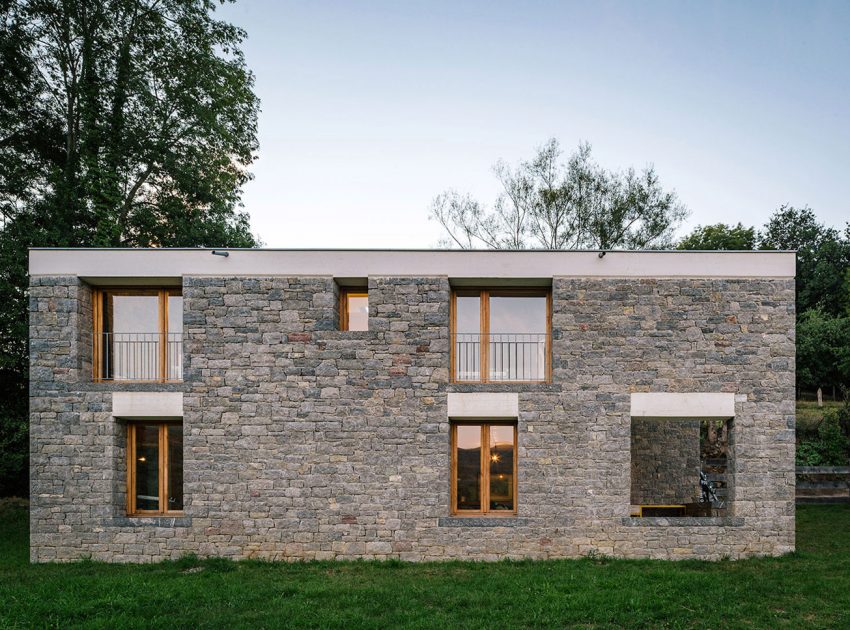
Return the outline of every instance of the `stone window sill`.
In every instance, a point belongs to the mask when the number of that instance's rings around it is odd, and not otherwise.
[[[110,392],[120,391],[123,392],[182,392],[186,390],[186,385],[185,381],[175,381],[163,382],[149,381],[145,382],[139,381],[87,381],[79,384],[78,389],[85,391]]]
[[[626,517],[622,519],[623,525],[639,527],[739,527],[744,525],[744,519],[741,517],[728,517]]]
[[[161,516],[139,517],[125,517],[114,517],[106,520],[104,525],[118,527],[150,527],[171,528],[186,527],[191,526],[192,521],[192,517],[188,516]]]
[[[526,382],[522,383],[510,382],[504,382],[498,383],[490,382],[484,383],[462,382],[450,382],[447,387],[447,391],[453,393],[477,393],[481,392],[508,393],[524,393],[529,391],[540,392],[561,392],[561,385],[551,382],[540,381],[538,382]]]
[[[527,524],[527,519],[519,517],[442,517],[438,519],[438,527],[515,527]]]

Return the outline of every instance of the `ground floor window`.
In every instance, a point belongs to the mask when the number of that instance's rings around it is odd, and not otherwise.
[[[729,496],[731,485],[730,449],[732,434],[731,420],[719,419],[631,418],[631,516],[724,516],[728,514]]]
[[[465,515],[500,514],[515,514],[517,509],[517,460],[516,456],[517,434],[515,423],[452,423],[451,434],[452,455],[451,464],[451,502],[453,514]]]
[[[135,515],[181,514],[183,509],[183,424],[171,422],[139,422],[128,424],[128,509],[128,514]]]

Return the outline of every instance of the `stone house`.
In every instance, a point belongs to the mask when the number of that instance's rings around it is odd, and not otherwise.
[[[715,558],[782,554],[794,550],[795,255],[785,252],[331,251],[166,249],[134,250],[34,249],[30,254],[31,560],[38,562],[90,557],[111,561],[153,561],[192,553],[233,558],[304,559],[396,558],[414,560],[575,557],[595,553],[624,557]]]

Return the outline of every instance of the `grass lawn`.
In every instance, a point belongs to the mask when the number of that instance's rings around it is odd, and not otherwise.
[[[711,563],[591,559],[533,562],[403,564],[398,562],[301,563],[297,564],[186,559],[152,565],[111,565],[89,562],[60,565],[28,565],[26,505],[0,502],[0,628],[37,627],[84,627],[99,628],[152,627],[370,627],[500,628],[515,627],[722,627],[765,628],[800,627],[829,628],[850,627],[850,506],[805,506],[798,508],[798,552],[787,557]]]

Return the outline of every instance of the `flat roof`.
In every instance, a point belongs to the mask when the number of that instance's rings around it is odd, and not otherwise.
[[[791,251],[702,251],[680,250],[606,251],[521,250],[268,249],[210,248],[33,248],[29,250],[29,274],[35,276],[77,276],[99,284],[136,278],[178,279],[184,276],[329,276],[347,279],[365,278],[371,276],[445,276],[456,280],[495,279],[550,279],[554,277],[671,278],[794,278],[797,254]]]

